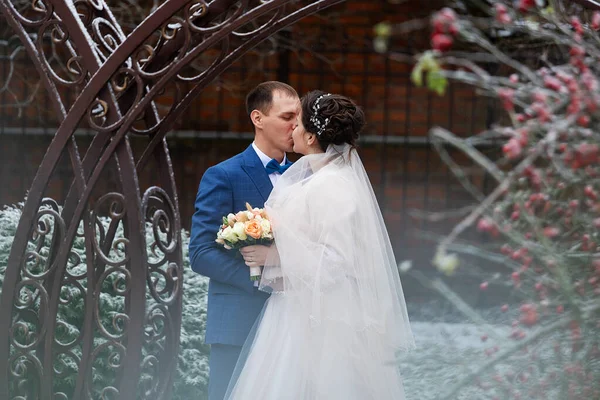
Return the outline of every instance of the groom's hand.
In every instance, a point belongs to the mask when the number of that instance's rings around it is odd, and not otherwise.
[[[270,250],[270,246],[257,245],[243,247],[239,250],[244,259],[247,266],[250,267],[264,266],[266,262],[268,254]]]

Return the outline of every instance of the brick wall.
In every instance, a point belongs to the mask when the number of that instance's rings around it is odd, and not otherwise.
[[[319,16],[313,16],[292,27],[287,34],[290,44],[278,40],[276,48],[270,42],[260,46],[261,53],[249,54],[226,71],[197,98],[177,123],[175,130],[196,131],[197,139],[169,139],[178,187],[183,225],[188,228],[198,183],[206,168],[243,150],[250,141],[202,138],[202,131],[249,132],[251,128],[243,107],[244,94],[258,82],[268,79],[284,78],[301,93],[317,88],[349,95],[365,108],[368,122],[365,138],[379,137],[378,141],[367,141],[361,145],[361,155],[380,200],[398,258],[414,258],[426,265],[431,257],[432,245],[415,236],[415,230],[443,231],[448,229],[448,224],[434,225],[411,217],[410,209],[419,208],[438,210],[465,205],[469,198],[427,142],[427,132],[433,125],[441,125],[463,136],[484,128],[490,107],[487,100],[477,98],[470,88],[460,85],[451,85],[446,96],[439,97],[412,85],[409,80],[411,66],[393,61],[371,50],[371,36],[373,24],[384,20],[399,22],[428,15],[441,1],[422,2],[413,0],[396,6],[384,1],[349,1]],[[9,204],[22,200],[48,145],[56,118],[50,113],[45,95],[39,95],[33,105],[23,110],[23,116],[19,117],[14,109],[0,109],[0,204]],[[406,53],[414,53],[427,46],[428,32],[418,32],[397,39],[392,47]],[[65,195],[72,175],[66,162],[58,168],[47,195],[60,199]],[[15,93],[26,94],[31,83],[20,80],[11,83]],[[28,127],[49,126],[48,135],[27,135]],[[23,56],[20,70],[23,76],[36,76]],[[146,187],[153,179],[153,170],[142,173],[141,184]],[[103,189],[110,190],[112,176],[108,171]],[[4,64],[0,69],[0,87],[8,69]],[[84,150],[90,138],[81,137],[77,139]],[[8,127],[23,134],[11,135],[3,133]],[[133,148],[144,146],[140,140],[133,140]],[[168,93],[160,101],[167,103],[171,100]],[[467,166],[468,161],[456,156]],[[482,177],[477,184],[485,185]]]

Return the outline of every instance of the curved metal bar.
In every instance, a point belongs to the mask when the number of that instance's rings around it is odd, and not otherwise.
[[[31,187],[41,192],[48,184],[51,174],[61,155],[61,151],[65,146],[82,115],[78,113],[70,112],[60,126],[71,125],[71,130],[59,130],[50,145]],[[155,12],[138,27],[138,41],[148,36],[161,25],[163,18],[159,12]],[[7,301],[11,302],[14,295],[14,284],[17,280],[17,270],[8,267],[2,294],[3,304]],[[40,205],[39,195],[32,198],[32,192],[24,205],[21,220],[32,221]],[[158,9],[169,15],[177,11],[185,4],[185,0],[172,0],[162,5]],[[6,330],[0,330],[0,356],[6,355],[6,357],[0,357],[0,363],[8,358],[8,339]],[[118,64],[115,54],[121,55],[123,60],[127,58],[130,51],[121,47],[113,54],[112,64],[115,68]],[[31,227],[20,223],[15,236],[17,238],[26,238]],[[17,265],[24,254],[11,251],[8,261],[8,265]],[[11,308],[4,306],[0,309],[0,320],[9,322]],[[94,94],[100,91],[104,84],[101,76],[98,74],[94,75],[97,89]],[[87,84],[89,88],[94,78]],[[5,379],[4,375],[0,375],[0,379]],[[71,109],[76,110],[76,105]],[[6,385],[0,385],[2,389]],[[75,123],[71,124],[74,119]],[[12,282],[13,285],[7,284]]]
[[[175,234],[180,238],[180,233],[181,225],[178,199],[172,164],[169,153],[166,139],[163,139],[163,146],[155,152],[158,164],[162,182],[166,182],[170,181],[170,185],[165,188],[167,196],[170,197],[174,211],[173,215],[174,221]],[[181,327],[181,316],[183,281],[182,277],[179,286],[179,294],[175,297],[175,301],[168,307],[171,312],[172,334],[171,339],[165,344],[163,353],[167,355],[177,355],[179,347],[179,339]],[[172,390],[172,383],[174,379],[178,360],[178,356],[173,357],[167,357],[165,362],[161,364],[159,369],[160,377],[167,377],[157,387],[153,397],[147,397],[151,400],[155,398],[169,398]],[[167,262],[173,262],[181,269],[180,274],[183,275],[183,258],[181,248],[181,239],[179,242],[179,250],[169,254],[167,258]]]
[[[50,95],[53,107],[57,115],[62,119],[66,116],[67,112],[60,98],[60,95],[55,84],[49,77],[49,72],[46,66],[42,61],[36,49],[35,44],[19,23],[20,19],[15,16],[15,11],[9,0],[0,0],[0,10],[6,19],[8,23],[19,37],[25,48],[31,60],[39,73],[45,87]]]
[[[58,1],[53,1],[52,6],[62,22],[61,29],[66,30],[65,39],[72,38],[77,49],[81,52],[82,56],[77,57],[84,64],[85,70],[93,72],[97,70],[100,66],[100,61],[85,34],[85,31],[76,29],[81,27],[79,22],[69,7],[64,2]],[[46,345],[43,380],[42,387],[42,393],[51,393],[52,389],[53,348],[53,335],[46,335]],[[74,184],[80,194],[85,186],[84,178],[85,169],[82,165],[75,148],[69,146],[75,179]],[[109,92],[108,100],[113,104],[113,109],[118,110],[115,97]],[[48,288],[48,293],[51,300],[54,304],[58,302],[58,295],[52,296],[52,289]],[[62,282],[62,274],[49,278],[49,282],[56,281]],[[93,334],[86,335],[87,342],[93,341]],[[48,71],[50,67],[45,63],[41,63]],[[41,54],[44,49],[40,48],[37,54]],[[30,194],[29,199],[35,200],[35,197]],[[13,246],[13,250],[19,250],[18,246]],[[109,139],[110,135],[105,135],[105,140]],[[43,30],[47,23],[40,28]],[[79,79],[84,79],[83,74]],[[84,223],[84,227],[90,224]],[[101,149],[104,146],[95,148]],[[48,75],[44,74],[42,76],[46,77]],[[55,318],[50,320],[55,322]]]
[[[234,50],[220,62],[219,66],[208,73],[196,84],[178,104],[174,110],[167,116],[159,131],[153,138],[138,161],[137,168],[139,170],[143,169],[149,160],[154,148],[159,144],[161,139],[168,133],[169,128],[190,105],[196,96],[214,79],[225,69],[242,56],[246,52],[279,30],[294,23],[303,18],[330,6],[343,2],[344,0],[321,0],[312,4],[289,15],[270,27],[269,29],[255,36]]]
[[[6,271],[2,293],[0,299],[0,321],[5,321],[0,332],[0,398],[8,398],[8,378],[10,361],[9,356],[9,323],[12,319],[12,304],[16,290],[19,273],[18,265],[23,257],[23,253],[18,257],[10,257]],[[51,99],[51,103],[60,121],[65,119],[67,113],[55,83],[50,77],[50,72],[47,65],[37,51],[36,46],[21,24],[28,22],[18,16],[12,4],[6,0],[1,0],[0,9],[9,24],[21,40],[29,56],[40,75],[42,81]],[[13,244],[13,248],[19,247],[24,249],[33,226],[26,221],[32,221],[38,209],[45,186],[33,186],[29,193],[29,197],[39,197],[38,207],[32,209],[30,213],[30,219],[22,219],[17,230]],[[73,142],[69,149],[72,161],[75,155],[76,149]],[[50,249],[55,249],[58,243],[53,241]],[[47,19],[52,14],[52,10],[47,10]]]
[[[169,384],[172,379],[175,368],[177,357],[178,339],[180,327],[181,311],[181,289],[173,294],[177,300],[170,306],[170,319],[175,321],[172,331],[173,333],[163,353],[157,358],[163,361],[161,367],[162,372],[156,382],[156,386],[161,388],[161,393],[168,394],[171,388]],[[164,146],[159,162],[166,174],[162,174],[162,181],[166,186],[171,198],[175,199],[174,225],[179,232],[180,227],[174,176],[168,153],[168,148]],[[101,145],[96,147],[94,145],[96,141],[102,135],[97,135],[94,140],[90,149],[86,155],[84,162],[90,160],[95,161],[99,155],[99,151],[104,147],[105,142],[103,139]],[[75,393],[82,393],[83,386],[87,377],[86,368],[81,368],[78,378]],[[169,260],[175,261],[175,265],[182,266],[181,247],[178,242],[177,250],[169,256]],[[82,364],[86,366],[86,361],[85,356],[90,356],[91,346],[86,342],[86,347],[87,351],[84,351],[84,359]],[[76,201],[75,191],[71,191],[68,197],[67,205],[73,204],[68,200],[71,198]],[[97,276],[103,269],[103,265],[97,265]],[[157,114],[155,113],[149,116],[151,120],[157,120]],[[91,327],[92,318],[87,318],[87,326]],[[144,315],[144,310],[139,310],[138,315]],[[90,168],[85,168],[84,167],[86,176]],[[90,154],[92,150],[96,150],[96,154]],[[94,337],[88,337],[88,343]],[[72,212],[73,207],[66,207]],[[113,240],[109,237],[108,244]],[[136,337],[135,333],[129,337]],[[135,277],[140,277],[144,276],[140,274]],[[92,304],[91,300],[87,303]],[[110,138],[107,131],[107,137]]]
[[[86,109],[85,105],[91,104],[96,95],[104,86],[106,73],[101,72],[106,70],[114,72],[128,58],[130,53],[136,48],[132,45],[126,46],[124,42],[113,54],[96,74],[92,77],[85,90],[78,98],[72,108],[72,112],[67,115],[49,146],[45,157],[31,187],[46,187],[52,171],[52,167],[56,164],[60,156],[60,151],[64,148]],[[186,0],[171,0],[163,4],[150,16],[129,36],[130,40],[138,44],[142,42],[157,29],[163,22],[164,14],[171,15],[185,5]],[[22,218],[31,219],[40,205],[27,201],[23,209]],[[9,258],[9,265],[16,260]],[[19,229],[16,236],[25,236],[20,234]],[[0,336],[0,346],[2,345],[2,336]],[[0,355],[3,349],[0,347]]]
[[[83,210],[83,206],[86,202],[90,194],[90,188],[93,187],[101,172],[111,156],[120,145],[122,139],[127,132],[129,127],[134,121],[137,114],[136,109],[140,111],[144,109],[153,98],[155,93],[167,84],[168,80],[177,73],[177,70],[181,68],[193,59],[197,53],[209,47],[211,42],[217,42],[225,37],[229,32],[223,33],[219,32],[206,41],[202,43],[196,48],[184,57],[176,64],[179,68],[174,67],[158,81],[156,85],[149,90],[144,99],[135,105],[132,112],[125,116],[123,125],[113,139],[111,143],[100,159],[88,182],[88,187],[81,198],[75,213],[76,220]],[[278,6],[283,6],[285,2],[278,3],[274,1],[255,13],[258,14],[265,13]],[[132,369],[125,368],[126,374],[131,371],[132,375],[137,374],[136,364],[131,360],[136,360],[136,357],[128,357],[127,361],[132,361],[131,365]],[[324,2],[314,3],[303,10],[307,15],[311,9],[321,9]],[[248,47],[253,44],[252,42],[258,43],[264,38],[268,37],[271,33],[266,31],[263,35],[258,35],[254,41],[250,41]],[[231,24],[230,29],[232,31],[245,23],[245,19]],[[284,22],[279,24],[279,28],[294,21],[294,18],[286,18]],[[72,240],[74,233],[73,228],[67,234],[67,241]],[[292,15],[297,18],[304,15],[301,11]],[[54,311],[51,306],[50,312]],[[122,392],[121,395],[126,396]]]
[[[177,74],[177,71],[189,62],[200,52],[209,47],[213,43],[222,40],[230,31],[213,35],[207,41],[202,43],[175,64],[174,68],[162,77],[156,85],[149,90],[143,100],[134,105],[130,111],[124,117],[125,124],[112,139],[108,147],[98,161],[90,178],[87,187],[81,197],[74,214],[77,221],[80,217],[95,183],[109,160],[116,151],[127,131],[128,126],[133,123],[136,115],[146,107],[156,93],[163,88],[173,76]],[[94,80],[106,66],[106,63],[96,74],[76,102],[68,116],[63,123],[50,147],[59,143],[58,138],[65,138],[68,132],[73,132],[76,126],[86,107],[78,103],[84,99],[91,100],[92,96],[88,94],[94,88]],[[285,4],[287,0],[273,1],[257,7],[265,7],[254,13],[254,17]],[[66,236],[67,243],[71,243],[77,230],[72,223]],[[247,18],[229,26],[232,31],[247,22]],[[60,261],[66,259],[67,255],[64,249],[59,256]],[[112,55],[107,61],[107,65],[112,59]],[[178,1],[172,0],[164,5]],[[98,80],[101,85],[103,82]],[[50,312],[55,311],[51,308]]]
[[[146,94],[143,99],[135,104],[124,117],[118,132],[114,136],[108,147],[97,163],[88,182],[88,188],[80,200],[78,210],[90,195],[90,189],[94,184],[122,139],[127,133],[130,125],[134,122],[136,117],[147,107],[157,93],[163,89],[174,76],[200,53],[224,39],[231,33],[251,20],[285,5],[290,0],[273,0],[259,6],[239,20],[230,23],[227,31],[220,31],[212,35],[206,40],[202,42],[182,58],[174,63],[172,68],[159,79],[156,83]],[[77,100],[73,110],[82,116],[82,110],[87,109],[93,99],[92,95],[88,91],[94,90],[94,78],[106,67],[106,63],[92,79],[86,89]],[[70,121],[71,113],[58,130],[67,132],[74,130],[78,121],[74,121],[75,117]],[[305,8],[309,10],[319,10],[324,8],[327,3],[335,3],[340,0],[322,0],[313,3]],[[213,66],[213,71],[218,69],[219,64]],[[287,19],[288,23],[292,23],[296,19]],[[305,15],[297,12],[292,15]],[[82,104],[77,104],[86,100],[89,101]],[[267,38],[268,35],[258,36]],[[112,60],[108,59],[107,64]],[[306,15],[311,14],[307,11]]]
[[[600,1],[594,0],[573,0],[577,3],[578,3],[584,7],[589,9],[596,10],[600,10]]]
[[[142,270],[138,273],[133,275],[135,280],[140,282],[134,283],[132,292],[130,296],[133,299],[141,299],[143,302],[139,302],[136,308],[136,302],[132,301],[129,302],[130,308],[130,315],[139,316],[139,319],[133,318],[131,319],[128,327],[128,333],[130,338],[140,338],[144,314],[144,302],[145,296],[143,295],[144,289],[143,283],[145,274]],[[135,385],[130,384],[135,381],[135,376],[140,374],[136,372],[139,368],[139,360],[132,356],[133,355],[137,354],[141,355],[141,346],[142,342],[139,340],[133,340],[127,345],[128,353],[126,363],[130,364],[129,367],[125,366],[123,370],[131,374],[134,380],[130,380],[126,375],[121,381],[124,388],[125,389],[119,390],[123,399],[133,395],[132,392],[135,391]],[[129,152],[117,151],[120,155],[118,157],[120,161],[121,168],[121,172],[124,176],[121,178],[125,180],[135,175],[135,170],[133,164],[133,159]],[[170,352],[165,352],[167,360],[166,365],[173,365],[176,358],[178,341],[174,338],[171,340],[174,341],[176,345],[169,346]],[[80,393],[84,386],[86,376],[86,368],[82,368],[79,373],[77,385],[75,393]],[[175,192],[174,188],[174,180],[171,169],[168,179],[162,179],[169,186],[173,186],[170,192]],[[180,321],[180,306],[174,308],[173,313],[176,321]],[[138,203],[134,208],[135,210],[130,210],[128,215],[135,215],[137,210],[138,218],[140,214],[139,212],[140,206]],[[123,182],[123,187],[130,188],[137,187],[137,181],[134,185],[133,182]],[[131,265],[146,265],[141,259],[145,259],[145,252],[140,260],[134,261]],[[90,343],[86,343],[87,350],[83,355],[89,357],[89,353],[91,349]],[[145,249],[145,241],[141,239],[140,244],[144,245],[139,247]],[[173,370],[162,376],[170,377],[173,373]],[[88,335],[86,342],[91,342],[93,336]],[[179,326],[179,322],[176,326],[176,334],[178,338]],[[91,318],[87,318],[89,328],[91,328]],[[139,193],[134,196],[127,196],[130,198],[139,198]],[[96,151],[102,149],[104,146],[96,147]],[[181,249],[179,245],[177,253],[181,254]],[[181,265],[181,256],[178,256],[179,262],[178,264]],[[179,298],[181,297],[181,293],[174,293]],[[177,216],[176,220],[179,221],[178,212],[177,208]],[[98,157],[93,157],[93,156],[88,159],[92,160]],[[84,359],[83,364],[86,365],[86,359]],[[139,225],[139,223],[134,223],[133,226]],[[179,223],[177,222],[177,229],[179,229]],[[140,293],[136,294],[136,288]],[[131,231],[138,231],[135,228]],[[127,168],[122,168],[126,164]],[[132,247],[130,246],[129,250],[131,251]],[[89,280],[88,282],[93,282],[93,280]],[[159,378],[157,382],[162,381]],[[168,389],[163,391],[167,393]],[[107,133],[106,137],[110,137]],[[162,386],[167,387],[167,385],[163,385]],[[89,154],[85,156],[87,158]],[[93,331],[93,329],[88,330]],[[49,374],[44,375],[48,376]]]
[[[10,2],[10,0],[0,0],[0,10],[6,19],[9,25],[13,28],[14,32],[18,35],[35,67],[39,73],[45,87],[51,98],[52,104],[59,118],[62,119],[66,116],[66,110],[60,98],[60,95],[54,83],[49,77],[49,72],[36,50],[36,47],[34,43],[19,23],[20,19],[16,17],[16,11]]]
[[[39,337],[44,346],[41,356],[21,351],[17,357],[24,357],[40,367],[41,383],[39,398],[65,397],[65,393],[53,393],[53,376],[64,372],[52,368],[57,354],[71,359],[81,366],[73,396],[77,398],[89,396],[89,367],[100,354],[100,347],[116,349],[124,354],[114,368],[119,368],[119,381],[102,389],[122,399],[136,398],[141,368],[157,368],[160,377],[141,394],[153,399],[168,398],[176,365],[181,316],[182,267],[179,207],[172,166],[165,137],[169,127],[206,85],[240,56],[278,30],[306,16],[344,0],[323,0],[309,3],[299,10],[282,18],[283,7],[292,0],[277,0],[254,2],[247,0],[216,0],[208,4],[202,1],[170,0],[164,3],[125,39],[103,0],[89,0],[75,4],[57,0],[45,0],[51,2],[53,12],[39,21],[25,21],[32,26],[56,24],[50,18],[57,14],[58,39],[63,40],[81,68],[76,72],[93,74],[70,110],[64,117],[31,187],[38,191],[27,199],[17,233],[21,240],[11,251],[8,270],[3,293],[0,320],[9,321],[12,307],[7,307],[15,294],[14,286],[19,280],[18,268],[30,233],[27,221],[33,221],[41,203],[41,196],[64,149],[68,149],[76,176],[61,215],[63,229],[60,240],[52,239],[57,251],[48,270],[48,283],[43,335]],[[126,289],[119,294],[126,297],[126,308],[119,318],[127,325],[123,334],[115,336],[106,331],[101,335],[108,341],[99,347],[94,345],[94,313],[86,312],[83,329],[75,338],[60,342],[54,340],[59,305],[62,286],[68,284],[82,291],[80,280],[86,279],[88,286],[84,305],[86,310],[95,307],[95,297],[101,289],[100,282],[109,275],[121,271],[126,277]],[[115,239],[116,225],[100,233],[101,247],[93,228],[97,221],[86,212],[91,194],[108,162],[113,156],[118,164],[122,190],[124,235],[128,239]],[[179,73],[203,52],[223,42],[220,55],[209,68],[191,79],[196,82],[161,120],[152,101],[172,80],[186,81]],[[79,158],[72,133],[93,104],[101,105],[104,119],[96,128],[98,132],[82,162]],[[127,135],[142,112],[149,128],[139,132],[152,136],[136,167]],[[152,155],[160,165],[160,179],[165,189],[151,188],[141,197],[137,175]],[[87,266],[85,274],[68,272],[73,240],[79,235],[79,221],[83,221]],[[145,42],[183,8],[185,18],[176,17],[179,25],[163,33],[159,43],[151,47]],[[116,264],[104,257],[111,245],[119,242],[126,243],[127,258]],[[157,248],[164,254],[151,263],[146,252],[145,229],[148,222]],[[0,358],[0,367],[7,372],[10,346],[6,332],[0,328],[0,355],[7,354],[7,358]],[[238,32],[243,26],[274,10],[274,16],[250,32]],[[161,340],[159,354],[151,354],[142,361],[142,347],[145,341],[152,343]],[[156,330],[146,338],[142,333],[145,326],[150,329],[153,320],[163,321],[166,331]],[[8,398],[7,373],[0,376],[0,398]],[[90,12],[85,25],[78,20],[76,8],[77,4]],[[83,351],[81,359],[72,356],[72,348],[80,343]],[[231,38],[245,40],[230,51],[228,45]],[[135,56],[142,47],[150,50],[145,59]],[[146,310],[146,289],[155,303]],[[90,44],[95,37],[108,56]],[[112,39],[100,38],[106,24]],[[157,291],[155,279],[162,279],[166,283]],[[119,70],[121,75],[110,82]],[[167,236],[162,243],[160,232]],[[25,350],[32,346],[24,342]],[[56,75],[53,81],[62,82]]]
[[[129,304],[133,316],[128,327],[129,337],[140,337],[144,320],[145,288],[144,283],[145,272],[143,267],[133,275],[136,281],[132,285]],[[123,398],[131,398],[134,394],[136,387],[131,383],[136,381],[139,369],[141,352],[141,344],[140,340],[133,340],[131,345],[127,346],[128,350],[123,370],[124,374],[121,381],[122,389],[118,391]],[[124,181],[122,186],[127,189],[137,189],[138,185],[135,179],[135,169],[133,163],[133,158],[127,143],[116,151],[121,169],[121,177]],[[142,236],[134,234],[129,249],[135,255],[140,254],[131,261],[132,267],[145,265],[145,242]],[[135,227],[141,225],[140,205],[139,201],[127,214],[130,219],[128,225]],[[50,392],[51,384],[51,369],[45,369],[44,392]],[[52,338],[48,336],[46,344],[46,359],[51,361],[52,353]],[[59,265],[63,265],[68,254],[64,247],[57,260]],[[126,193],[128,198],[140,199],[139,192]],[[61,284],[60,280],[55,280],[54,291],[58,291]],[[55,315],[56,303],[50,308],[50,315]],[[169,358],[176,358],[176,351],[169,354]],[[180,307],[174,311],[177,315],[180,311]],[[72,224],[73,229],[76,230],[76,225]],[[76,390],[82,388],[81,383]],[[170,181],[174,184],[172,175]],[[70,243],[70,237],[65,243]],[[50,331],[53,328],[51,320]],[[134,227],[133,231],[139,231]],[[80,373],[80,383],[82,378]]]
[[[46,365],[44,377],[45,380],[43,386],[49,388],[43,392],[51,394],[52,359],[52,355],[51,348],[53,344],[52,339],[53,335],[49,335],[47,336],[45,364]],[[94,71],[98,69],[100,65],[97,57],[95,57],[87,40],[80,40],[82,39],[86,39],[76,33],[74,35],[79,38],[77,45],[78,49],[88,50],[86,55],[82,60],[88,64],[88,70]],[[18,268],[9,268],[5,281],[3,295],[4,299],[3,304],[7,304],[12,300],[14,291],[7,289],[15,287],[9,284],[11,281],[16,282],[18,275]],[[71,10],[62,2],[55,2],[63,19],[69,22],[69,27],[78,27],[77,22],[71,13]],[[19,247],[23,248],[29,234],[27,232],[23,233],[31,225],[26,222],[32,220],[24,216],[21,220],[21,235],[17,234],[17,238],[19,237],[23,238],[22,242],[23,246],[19,246],[19,242],[13,245],[13,254],[18,253]],[[51,85],[51,89],[50,92],[56,92],[56,89],[50,77],[50,72],[44,70],[49,67],[45,63],[38,61],[37,57],[32,57],[37,65],[39,70],[41,70],[41,75],[47,85]],[[79,173],[83,171],[81,165],[78,161],[78,158],[71,157],[76,178],[76,186],[78,186],[78,192],[81,193],[85,184],[82,185],[83,181],[83,176]],[[34,201],[42,195],[45,185],[36,185],[34,182],[33,188],[39,188],[39,191],[30,191],[28,202]],[[22,38],[24,43],[29,44],[28,49],[31,53],[38,57],[40,53],[36,53],[33,49],[34,48],[33,43],[29,42],[29,37],[22,32],[22,30],[14,29],[19,33]],[[132,157],[128,157],[129,161],[129,172],[135,174],[135,170]],[[59,111],[62,111],[61,119],[63,119],[66,114],[64,111],[64,106],[60,105]],[[52,169],[44,168],[42,165],[41,171],[47,172],[51,173]],[[3,312],[10,312],[11,307],[3,307]],[[34,212],[39,207],[35,204],[30,208]],[[3,10],[9,20],[11,16],[4,8]],[[102,149],[104,146],[92,146],[92,149]],[[144,273],[140,273],[141,282],[144,282]],[[62,151],[57,151],[52,154],[60,155]],[[7,374],[2,374],[2,380],[6,379]],[[73,153],[72,146],[68,146],[71,154]],[[0,385],[5,390],[9,385]],[[48,164],[54,166],[56,162],[48,162]],[[132,187],[130,181],[125,187]],[[83,167],[83,170],[88,169],[92,164],[90,162],[88,168]],[[2,340],[2,345],[6,344],[7,340]],[[58,280],[60,281],[62,275],[58,275]],[[145,295],[142,294],[140,298],[143,300]],[[17,265],[13,263],[9,261],[9,265]],[[110,139],[110,135],[107,135],[106,140]],[[58,95],[54,98],[61,100]],[[144,263],[140,262],[135,265],[141,265]],[[47,313],[47,315],[56,315],[52,313]],[[7,351],[6,346],[1,346]],[[10,320],[10,318],[5,318],[5,320]],[[141,315],[143,315],[143,306]],[[13,256],[13,260],[17,257]],[[3,335],[0,332],[0,337]],[[90,338],[93,339],[93,334]],[[55,302],[57,298],[55,295]],[[34,194],[39,193],[37,196]],[[116,104],[114,104],[116,109]]]

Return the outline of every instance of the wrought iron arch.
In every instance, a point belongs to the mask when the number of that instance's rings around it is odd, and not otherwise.
[[[114,383],[98,389],[105,398],[131,399],[135,398],[168,399],[176,365],[181,318],[182,266],[179,211],[174,177],[165,135],[193,99],[216,77],[243,54],[280,29],[342,0],[296,1],[293,12],[286,7],[292,0],[217,0],[211,1],[167,0],[126,37],[104,0],[35,0],[26,8],[16,6],[14,1],[0,0],[0,10],[22,41],[45,86],[60,124],[31,185],[12,247],[0,298],[0,399],[93,398],[92,367],[101,356],[115,371]],[[51,176],[63,156],[69,160],[74,175],[63,205],[45,195]],[[55,333],[64,328],[56,317],[59,308],[74,302],[74,291],[79,295],[84,315],[82,326],[71,327],[72,341],[60,342]],[[101,322],[101,299],[109,282],[113,293],[123,298],[123,312],[113,316],[111,327]],[[92,200],[110,162],[117,164],[120,190],[104,194]],[[160,184],[142,191],[136,177],[152,160],[159,168]],[[45,39],[62,48],[68,72],[66,76],[53,67],[45,52]],[[54,387],[55,377],[63,374],[68,365],[77,370],[73,393],[65,393]],[[81,157],[74,132],[84,126],[95,132],[91,145]],[[188,68],[197,57],[207,54],[215,54],[209,67],[190,75]],[[149,139],[142,155],[135,160],[129,141],[132,134]],[[173,92],[167,112],[161,113],[155,101],[168,89]],[[76,240],[84,243],[85,259],[72,250]],[[62,95],[66,90],[78,94],[72,104]],[[153,380],[139,381],[143,371]]]

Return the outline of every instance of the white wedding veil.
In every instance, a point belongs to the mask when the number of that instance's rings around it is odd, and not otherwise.
[[[264,269],[259,288],[272,294],[245,345],[226,397],[237,399],[251,387],[249,395],[263,393],[268,389],[248,383],[258,379],[281,380],[300,398],[324,398],[314,394],[324,393],[332,387],[348,387],[348,398],[361,398],[359,391],[347,383],[359,375],[366,393],[376,390],[380,398],[402,398],[392,396],[396,375],[390,367],[381,374],[383,364],[393,365],[397,351],[407,351],[415,346],[397,266],[383,218],[366,172],[356,150],[349,145],[330,145],[326,152],[304,156],[290,167],[279,179],[265,205],[267,213],[272,222],[277,251],[271,251]],[[308,365],[303,370],[298,364]],[[273,357],[282,359],[273,363]],[[294,387],[293,380],[300,382]]]
[[[386,338],[387,344],[397,350],[408,350],[415,347],[396,261],[381,212],[367,174],[357,152],[352,146],[346,144],[341,146],[330,145],[325,153],[313,154],[302,157],[278,181],[265,206],[273,224],[277,254],[273,253],[264,269],[261,289],[294,295],[304,302],[313,324],[318,324],[327,319],[347,324],[356,329],[378,332],[379,339]]]

